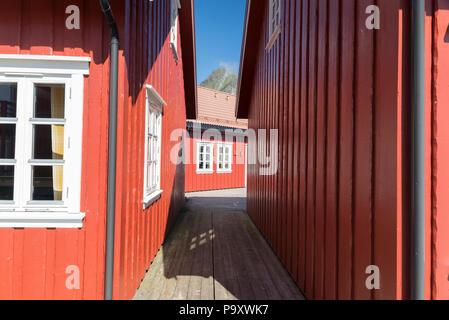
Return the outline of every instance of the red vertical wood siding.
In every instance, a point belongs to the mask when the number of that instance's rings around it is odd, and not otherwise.
[[[448,123],[449,115],[448,111],[449,97],[448,85],[449,81],[449,0],[435,0],[428,5],[429,13],[434,11],[433,20],[431,15],[427,18],[429,32],[427,40],[428,46],[433,51],[428,50],[428,80],[428,87],[427,104],[427,123],[432,123],[428,132],[428,163],[429,175],[427,194],[430,200],[427,208],[431,219],[429,226],[432,231],[427,248],[432,253],[431,260],[428,265],[431,270],[431,289],[433,299],[449,300],[449,285],[448,281],[449,269],[449,218],[448,214],[449,206],[448,194],[449,186],[449,132]],[[433,36],[429,35],[433,29]]]
[[[228,173],[223,173],[217,172],[218,163],[217,162],[217,144],[222,141],[214,141],[197,139],[190,137],[186,139],[186,146],[189,150],[188,154],[190,157],[190,161],[185,165],[186,175],[185,186],[186,192],[193,192],[238,188],[245,188],[245,174],[246,170],[245,157],[245,143],[233,141],[232,160],[232,172]],[[196,161],[197,157],[197,142],[209,142],[214,142],[213,155],[213,173],[209,174],[198,174]]]
[[[268,40],[268,3],[259,41],[255,41],[258,51],[249,107],[249,128],[254,129],[279,129],[279,170],[273,177],[259,175],[260,164],[248,165],[248,212],[299,286],[309,299],[392,299],[406,297],[404,262],[406,247],[403,231],[407,226],[408,204],[408,186],[403,186],[409,171],[407,139],[409,128],[404,119],[410,112],[409,96],[410,60],[409,51],[410,3],[402,0],[376,0],[381,12],[381,27],[379,31],[368,30],[364,25],[368,15],[364,12],[373,1],[355,0],[336,1],[332,0],[282,0],[282,31],[271,50],[265,50]],[[367,290],[365,283],[368,276],[365,272],[369,265],[378,265],[381,273],[381,290]],[[258,140],[258,148],[263,148],[266,142]],[[273,198],[273,205],[268,205]]]
[[[411,64],[410,45],[411,8],[409,1],[327,0],[282,0],[282,32],[269,52],[265,48],[268,38],[267,5],[259,39],[245,40],[258,48],[251,93],[241,91],[240,95],[249,95],[249,128],[254,129],[279,128],[279,171],[272,177],[260,176],[258,164],[248,166],[248,209],[251,216],[307,297],[313,299],[405,299],[409,297],[410,257],[411,112],[410,89]],[[427,299],[448,299],[449,226],[447,193],[449,177],[447,168],[449,132],[446,124],[449,118],[446,108],[449,98],[447,87],[449,64],[449,0],[426,0],[426,278],[425,295]],[[379,266],[381,274],[381,289],[372,291],[366,289],[366,268],[369,264]],[[381,15],[381,29],[375,32],[366,28],[366,7],[373,4],[379,7]],[[258,140],[257,148],[265,148],[265,142]]]
[[[90,74],[85,80],[82,170],[81,210],[87,214],[82,229],[16,229],[0,228],[0,299],[102,299],[104,288],[105,223],[106,219],[109,64],[109,31],[97,1],[87,0],[25,0],[7,3],[2,1],[0,5],[0,54],[21,54],[83,56],[91,56]],[[177,145],[178,141],[170,141],[171,131],[185,127],[186,117],[182,58],[176,65],[169,45],[170,15],[169,1],[112,0],[111,4],[119,26],[121,42],[119,70],[118,142],[116,226],[114,284],[114,299],[131,299],[184,202],[184,190],[185,172],[183,165],[175,165],[170,160],[170,151]],[[162,122],[162,198],[147,210],[143,210],[144,135],[145,107],[146,92],[144,88],[147,83],[153,85],[167,103]],[[81,13],[81,29],[69,31],[65,27],[65,8],[69,5],[79,5]],[[65,272],[68,265],[79,266],[81,274],[81,290],[68,290],[65,286],[67,276]],[[177,47],[181,53],[181,38]]]

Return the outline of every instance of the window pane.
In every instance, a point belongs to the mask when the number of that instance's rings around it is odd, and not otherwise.
[[[148,127],[150,135],[153,136],[153,125],[154,113],[152,112],[150,112],[149,121],[149,129]]]
[[[152,146],[152,150],[151,159],[153,161],[155,160],[156,148],[156,144],[154,138],[152,138],[151,142]]]
[[[0,200],[7,201],[11,201],[13,200],[14,192],[14,166],[0,166]]]
[[[17,98],[17,84],[0,84],[0,117],[12,118],[16,118]]]
[[[64,155],[64,125],[33,125],[33,159],[62,160]]]
[[[154,164],[152,163],[150,164],[149,179],[148,190],[151,191],[153,185],[154,173]]]
[[[147,140],[148,146],[148,150],[147,159],[148,161],[152,161],[153,148],[152,141],[151,137],[148,137],[148,142]]]
[[[156,177],[156,173],[157,167],[155,162],[154,161],[152,165],[153,167],[152,182],[151,188],[154,189],[155,185]]]
[[[65,110],[64,102],[65,98],[65,89],[64,85],[35,85],[34,110],[34,118],[46,118],[63,119]]]
[[[41,201],[62,201],[63,174],[63,166],[32,166],[32,200]]]
[[[153,163],[150,163],[149,165],[148,178],[148,182],[147,191],[151,191],[152,186],[153,182]]]
[[[16,128],[15,124],[0,124],[0,159],[14,159],[15,157],[15,146]]]

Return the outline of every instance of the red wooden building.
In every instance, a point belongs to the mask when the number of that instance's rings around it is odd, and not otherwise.
[[[309,299],[405,299],[410,297],[411,249],[411,140],[412,9],[410,0],[248,0],[245,33],[242,54],[237,113],[240,118],[248,117],[250,129],[277,129],[279,133],[278,168],[274,175],[259,175],[260,164],[250,165],[248,171],[248,209],[251,216],[299,286]],[[425,176],[425,298],[449,299],[448,265],[449,253],[448,187],[449,127],[448,102],[449,47],[448,42],[449,0],[425,0],[426,87],[425,92],[426,163]],[[369,266],[378,266],[381,287],[371,290],[365,284],[373,269]],[[259,139],[257,145],[249,145],[249,150],[259,150],[266,142]],[[373,13],[380,20],[371,20]]]
[[[242,188],[246,186],[247,154],[247,138],[246,138],[248,123],[246,119],[239,119],[235,118],[236,96],[231,94],[202,87],[198,87],[197,93],[198,97],[198,114],[196,119],[187,120],[187,132],[186,147],[187,151],[186,172],[186,192],[190,192],[237,188]]]
[[[0,2],[0,299],[103,299],[105,295],[105,263],[107,210],[109,99],[111,69],[110,62],[110,29],[98,1],[86,0],[25,0]],[[131,299],[184,202],[185,168],[170,162],[169,155],[173,148],[179,148],[178,142],[170,139],[171,131],[185,128],[186,116],[194,118],[196,114],[196,80],[193,0],[111,0],[110,5],[115,18],[120,44],[118,55],[118,106],[114,258],[113,271],[113,298],[118,299]]]

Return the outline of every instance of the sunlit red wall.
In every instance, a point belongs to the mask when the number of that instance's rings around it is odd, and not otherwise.
[[[245,45],[258,47],[252,87],[249,120],[250,129],[279,129],[279,171],[273,176],[259,176],[260,165],[250,165],[248,172],[248,210],[253,219],[299,286],[309,299],[400,299],[409,297],[410,257],[411,119],[410,85],[411,73],[411,2],[403,0],[342,0],[282,0],[282,32],[270,51],[265,50],[268,41],[267,0],[259,36],[250,34]],[[449,295],[447,278],[449,255],[448,181],[449,121],[448,105],[449,37],[449,0],[426,0],[427,88],[426,123],[427,127],[426,176],[426,298],[447,299]],[[365,284],[367,278],[366,269],[370,265],[379,266],[381,274],[381,289],[368,291]],[[380,30],[368,30],[365,25],[368,16],[364,10],[374,3],[380,8]],[[263,148],[260,140],[257,147]]]
[[[227,140],[214,141],[213,156],[213,173],[207,174],[201,173],[197,173],[197,165],[196,161],[197,157],[197,142],[206,142],[212,140],[205,140],[192,138],[188,138],[186,146],[189,148],[189,157],[190,161],[186,165],[186,192],[208,191],[213,190],[240,188],[244,188],[246,181],[246,151],[245,146],[247,145],[245,142],[229,141],[233,143],[232,158],[232,172],[228,173],[223,173],[217,172],[217,143]]]
[[[427,8],[426,23],[426,83],[427,87],[426,94],[426,118],[427,140],[426,157],[427,162],[426,171],[426,204],[428,224],[427,228],[428,240],[426,260],[428,259],[427,269],[431,272],[431,293],[433,299],[449,299],[449,284],[448,280],[449,270],[449,153],[449,112],[448,108],[449,100],[449,0],[426,1]],[[430,14],[433,10],[434,14]]]
[[[85,0],[0,1],[0,54],[16,54],[86,56],[91,56],[90,75],[85,78],[82,171],[81,210],[87,214],[81,229],[18,229],[0,228],[0,299],[102,299],[104,290],[106,198],[107,194],[107,170],[109,83],[109,31],[97,1]],[[119,71],[118,140],[116,231],[114,273],[114,298],[125,299],[131,298],[162,243],[184,202],[184,165],[174,165],[169,159],[170,151],[178,142],[169,140],[172,130],[185,128],[186,119],[182,57],[176,64],[169,46],[170,14],[169,1],[112,0],[111,5],[119,26],[121,39]],[[151,84],[168,104],[164,112],[162,128],[162,198],[147,210],[143,210],[144,139],[145,103],[145,84]],[[81,14],[81,30],[67,30],[65,26],[65,8],[69,5],[79,5]],[[81,286],[79,290],[68,290],[65,285],[67,277],[66,268],[70,265],[80,266]],[[181,38],[177,47],[181,49]]]

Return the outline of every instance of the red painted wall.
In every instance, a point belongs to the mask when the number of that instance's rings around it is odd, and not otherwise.
[[[106,207],[109,62],[109,32],[97,1],[83,0],[44,0],[38,1],[25,0],[13,2],[0,2],[0,54],[22,54],[84,56],[92,57],[89,76],[85,80],[81,207],[86,216],[82,229],[10,229],[0,228],[0,299],[102,299],[104,288],[104,264]],[[169,46],[169,1],[113,0],[111,4],[120,29],[121,46],[119,66],[119,87],[116,246],[114,277],[114,299],[128,299],[133,297],[134,293],[184,202],[184,166],[172,164],[169,160],[170,150],[178,143],[169,139],[171,131],[185,127],[185,108],[182,60],[176,65]],[[144,87],[147,83],[153,85],[167,103],[163,119],[162,162],[162,198],[146,211],[142,209],[144,145],[145,93]],[[69,5],[78,5],[81,10],[81,30],[65,30],[65,8]],[[65,286],[66,276],[65,271],[68,265],[79,265],[81,273],[81,290],[68,290]]]
[[[429,260],[428,267],[431,271],[431,289],[433,299],[449,299],[449,284],[448,280],[449,270],[449,202],[448,198],[449,182],[449,132],[448,123],[449,115],[448,111],[449,97],[448,85],[449,81],[449,0],[435,0],[427,4],[430,13],[432,9],[432,4],[435,14],[427,16],[427,96],[426,100],[427,104],[426,120],[427,124],[427,189],[428,235],[427,256]]]
[[[196,161],[197,157],[197,142],[212,141],[190,138],[188,137],[186,146],[190,150],[189,155],[190,161],[186,165],[186,192],[191,192],[239,188],[245,188],[246,166],[245,147],[246,143],[233,141],[232,172],[230,173],[217,173],[217,143],[214,144],[213,157],[213,168],[214,172],[211,174],[197,174],[197,165]]]
[[[250,108],[249,128],[279,129],[279,172],[273,176],[259,176],[259,165],[249,165],[248,188],[248,209],[251,216],[307,297],[311,299],[405,299],[409,297],[410,246],[411,120],[410,81],[411,70],[410,39],[411,9],[409,0],[377,0],[381,15],[381,28],[377,31],[367,30],[365,9],[374,2],[362,0],[304,0],[300,1],[282,0],[282,33],[269,53],[265,49],[268,39],[266,15],[261,37],[257,43],[258,51]],[[448,299],[449,226],[447,193],[449,177],[447,167],[449,151],[447,121],[449,53],[449,0],[426,0],[426,215],[426,299]],[[366,290],[367,265],[378,265],[381,273],[381,290]]]
[[[381,31],[372,31],[365,28],[366,8],[372,1],[356,0],[304,0],[300,1],[284,0],[282,4],[282,32],[269,52],[264,48],[268,42],[268,4],[265,11],[265,22],[261,27],[262,33],[258,43],[258,52],[250,107],[249,126],[254,129],[279,129],[279,170],[275,176],[259,176],[259,165],[250,165],[248,180],[248,209],[251,216],[292,276],[309,299],[395,299],[403,296],[402,277],[407,277],[403,270],[402,245],[404,213],[409,211],[404,204],[409,195],[402,187],[407,175],[397,168],[407,166],[402,155],[408,150],[403,144],[402,131],[409,129],[402,124],[404,114],[409,112],[408,94],[409,68],[408,29],[409,1],[376,0],[381,12]],[[368,265],[378,265],[381,272],[381,290],[372,291],[366,289],[365,282],[368,276],[365,272]]]

